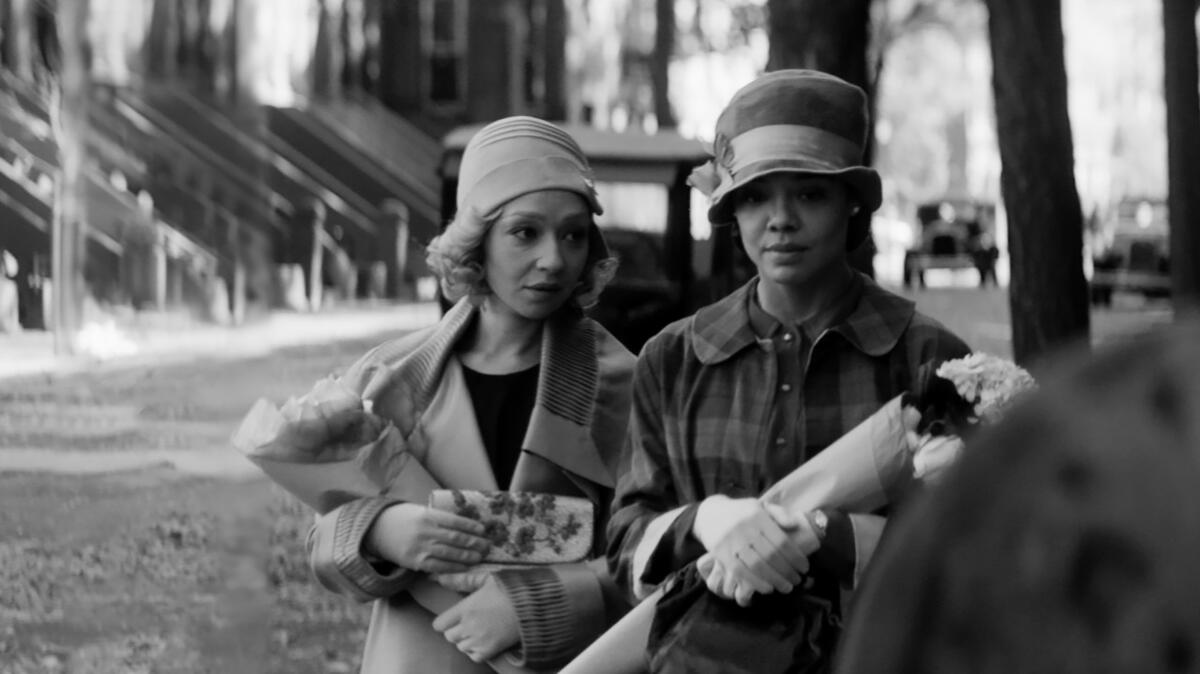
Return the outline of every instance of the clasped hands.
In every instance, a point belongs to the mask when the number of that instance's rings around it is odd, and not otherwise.
[[[381,513],[368,534],[368,546],[381,557],[402,567],[434,574],[463,572],[483,561],[491,545],[480,522],[454,514],[411,503],[402,503],[387,508]],[[482,587],[436,617],[432,624],[433,628],[474,662],[485,662],[518,644],[520,640],[516,613],[508,596],[493,578],[489,578]]]
[[[763,503],[756,498],[732,499],[722,495],[716,495],[701,501],[692,531],[708,552],[697,563],[697,569],[711,591],[719,596],[737,601],[740,606],[747,606],[754,594],[789,593],[802,582],[809,568],[808,556],[819,548],[820,542],[807,518],[793,515],[779,505]]]

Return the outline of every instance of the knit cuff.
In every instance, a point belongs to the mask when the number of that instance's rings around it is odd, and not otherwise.
[[[318,521],[313,538],[314,542],[310,562],[317,577],[327,588],[343,592],[363,601],[392,595],[403,589],[411,574],[406,570],[364,553],[364,544],[373,523],[383,510],[399,501],[392,499],[380,497],[358,499],[342,506],[332,513],[332,531],[327,530],[331,523]]]
[[[503,570],[494,574],[495,579],[508,596],[517,615],[521,644],[514,654],[513,663],[534,670],[555,670],[565,665],[606,628],[604,601],[599,582],[585,565],[580,564],[557,568],[541,567]]]

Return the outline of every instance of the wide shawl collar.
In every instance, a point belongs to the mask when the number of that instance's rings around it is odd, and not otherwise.
[[[363,398],[372,401],[373,408],[396,423],[410,450],[427,463],[433,461],[448,467],[454,462],[462,462],[449,470],[466,477],[469,483],[443,486],[487,488],[495,485],[489,469],[487,479],[479,476],[478,467],[487,468],[487,459],[473,423],[474,418],[458,363],[454,359],[454,346],[476,318],[478,310],[464,299],[454,306],[415,348],[402,339],[395,346],[407,354],[388,354],[386,344],[377,356],[382,363],[395,362],[378,370],[364,389]],[[598,359],[608,355],[598,353],[597,326],[592,321],[563,318],[547,320],[543,329],[537,396],[510,489],[538,490],[537,456],[600,487],[613,488],[617,443],[602,437],[613,429],[597,429],[593,420],[611,415],[613,402],[603,389]],[[459,413],[457,434],[468,446],[430,447],[423,426],[442,404],[452,406]],[[578,485],[586,492],[594,492],[586,485]],[[608,451],[601,453],[598,443]]]

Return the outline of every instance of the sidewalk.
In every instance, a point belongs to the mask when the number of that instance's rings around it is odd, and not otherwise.
[[[317,313],[279,311],[254,319],[239,327],[228,327],[182,321],[120,333],[134,348],[133,353],[101,359],[85,356],[55,356],[53,334],[46,331],[27,331],[17,334],[0,334],[0,381],[37,376],[65,375],[80,372],[185,361],[203,357],[251,357],[268,353],[280,348],[359,338],[411,330],[430,325],[438,320],[440,313],[436,303],[359,303],[331,308]]]

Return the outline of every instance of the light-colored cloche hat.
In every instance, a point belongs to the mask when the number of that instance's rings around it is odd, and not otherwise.
[[[603,210],[597,196],[593,175],[585,155],[575,139],[555,124],[530,116],[513,116],[500,119],[485,126],[471,137],[463,151],[456,194],[456,215],[427,247],[427,263],[438,273],[444,294],[450,298],[461,297],[464,284],[456,270],[479,247],[491,224],[490,218],[506,203],[525,194],[546,190],[564,190],[580,194],[593,214],[601,214]],[[598,269],[585,284],[584,298],[583,305],[594,301],[594,295],[611,279],[616,263],[608,264],[610,253],[603,235],[593,219],[588,229],[589,244],[588,261]]]
[[[512,116],[495,121],[482,128],[470,139],[463,153],[456,195],[456,207],[460,212],[469,206],[482,216],[488,215],[512,199],[534,191],[560,189],[575,192],[583,196],[594,214],[601,214],[603,210],[597,198],[592,171],[582,150],[573,137],[553,123],[529,116]]]
[[[833,176],[845,181],[853,188],[860,210],[851,219],[847,247],[852,249],[862,242],[869,230],[871,215],[881,204],[881,183],[877,171],[863,164],[869,121],[865,91],[833,75],[813,70],[789,69],[767,73],[740,89],[718,118],[713,146],[713,160],[695,171],[691,183],[710,195],[709,221],[717,225],[734,223],[732,192],[759,177],[781,171]]]

